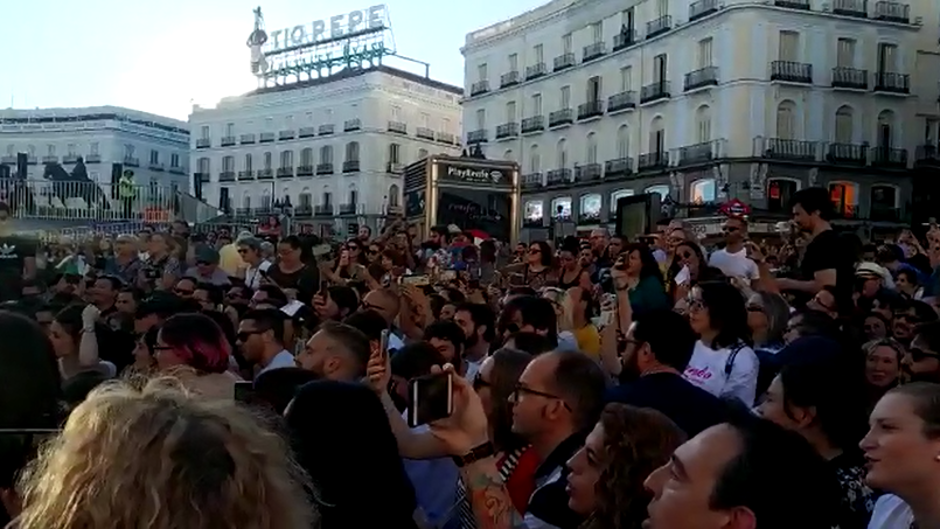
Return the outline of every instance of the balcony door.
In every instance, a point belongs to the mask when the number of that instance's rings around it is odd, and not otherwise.
[[[600,100],[601,94],[601,77],[596,76],[588,79],[586,89],[586,103],[594,102]]]
[[[667,54],[661,54],[653,57],[653,62],[654,82],[659,83],[663,83],[666,81],[667,65]]]
[[[790,180],[781,180],[770,180],[768,183],[768,193],[767,204],[769,212],[780,213],[786,213],[786,210],[792,198],[798,189],[797,182]]]
[[[878,73],[895,72],[896,70],[895,66],[897,57],[897,46],[885,43],[879,43],[878,48]]]

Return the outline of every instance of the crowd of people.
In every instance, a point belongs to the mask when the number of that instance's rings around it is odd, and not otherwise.
[[[721,241],[705,243],[683,220],[663,220],[651,234],[613,235],[599,228],[586,237],[509,245],[451,225],[434,228],[423,242],[404,220],[389,222],[379,235],[364,227],[348,241],[325,241],[311,235],[276,237],[220,230],[204,237],[183,224],[51,249],[5,234],[0,262],[4,311],[0,311],[0,511],[18,529],[251,527],[255,528],[644,529],[940,528],[940,226],[866,243],[831,226],[832,203],[825,188],[806,188],[792,197],[792,233],[759,241],[749,235],[747,217],[725,218]],[[411,380],[447,376],[452,385],[447,416],[416,427],[410,420]]]

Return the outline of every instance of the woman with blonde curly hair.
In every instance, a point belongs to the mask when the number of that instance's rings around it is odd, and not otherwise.
[[[639,529],[647,516],[647,505],[652,496],[644,487],[644,481],[654,470],[667,463],[674,450],[686,440],[686,434],[667,417],[656,410],[614,403],[606,405],[599,421],[581,449],[567,462],[570,470],[568,481],[569,508],[587,518],[580,529]]]
[[[157,380],[140,392],[119,384],[98,388],[72,412],[60,436],[44,447],[41,454],[22,479],[23,511],[17,522],[17,529],[119,529],[131,527],[154,529],[241,527],[257,529],[293,529],[313,527],[318,517],[308,498],[306,475],[292,459],[290,449],[280,436],[264,428],[249,412],[229,402],[194,398]]]

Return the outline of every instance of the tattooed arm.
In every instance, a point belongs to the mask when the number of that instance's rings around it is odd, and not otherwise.
[[[466,466],[461,471],[467,488],[467,492],[479,529],[527,529],[524,519],[515,509],[509,494],[497,469],[496,458],[491,456],[477,461]]]

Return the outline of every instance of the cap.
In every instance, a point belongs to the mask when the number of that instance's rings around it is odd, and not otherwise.
[[[220,259],[219,253],[211,247],[202,243],[195,249],[195,259],[197,263],[202,262],[212,264],[218,264]]]
[[[858,265],[855,271],[855,276],[861,278],[876,278],[878,279],[887,280],[888,274],[887,270],[876,263],[868,262],[863,262]]]
[[[448,233],[455,235],[462,234],[463,232],[457,225],[453,224],[452,224],[447,227]]]

